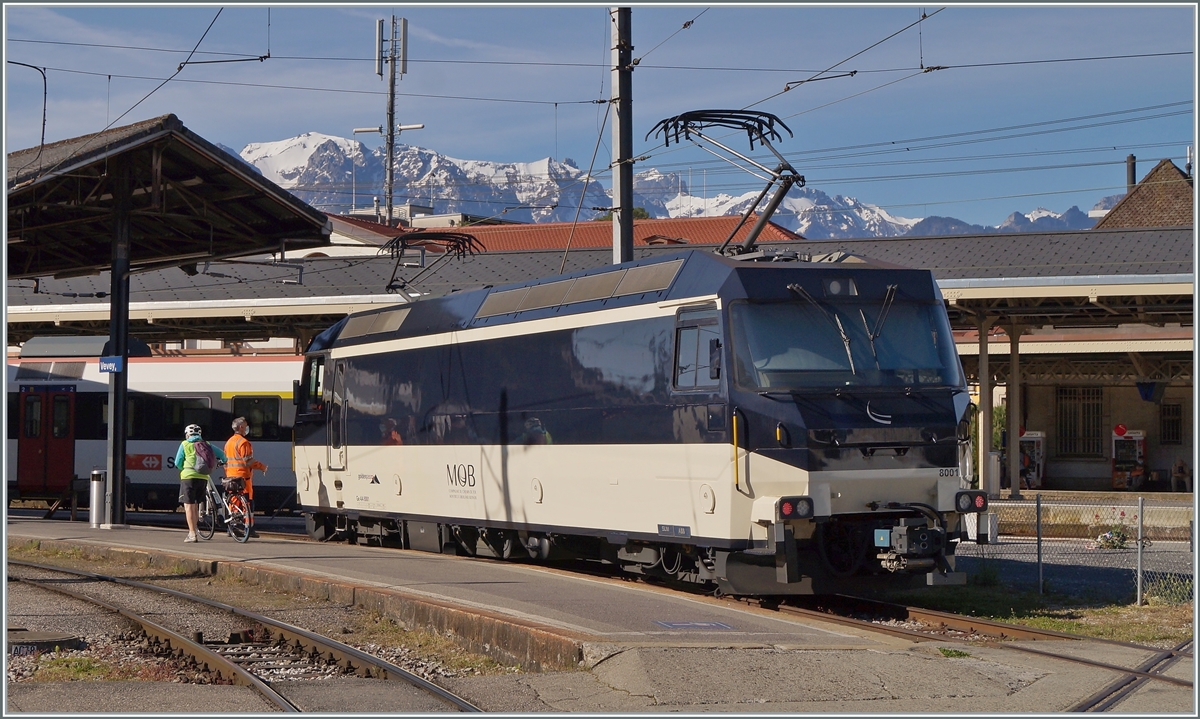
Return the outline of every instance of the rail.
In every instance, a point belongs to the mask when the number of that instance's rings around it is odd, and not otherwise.
[[[482,710],[466,700],[427,680],[392,663],[332,639],[269,617],[213,600],[150,584],[89,572],[9,559],[9,564],[80,576],[161,593],[226,611],[258,623],[270,629],[273,635],[297,648],[324,655],[363,676],[391,680],[405,681],[449,703],[464,712],[481,712]],[[225,658],[186,638],[173,634],[221,664],[235,667],[239,672],[248,673]],[[83,595],[84,601],[98,601]]]

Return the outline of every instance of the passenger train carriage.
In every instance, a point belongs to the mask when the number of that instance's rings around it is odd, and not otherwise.
[[[255,456],[269,466],[268,475],[255,474],[255,509],[268,511],[295,507],[295,477],[291,463],[291,428],[295,407],[291,400],[292,382],[301,367],[301,357],[221,357],[128,357],[127,506],[138,509],[173,509],[178,506],[179,472],[173,462],[187,424],[200,424],[205,438],[221,447],[232,434],[232,418],[243,415],[249,419]],[[94,469],[107,469],[108,443],[108,374],[101,373],[97,357],[8,358],[8,498],[57,498],[70,488],[72,479],[88,479]]]
[[[692,250],[523,284],[468,292],[352,315],[313,340],[296,391],[295,456],[298,496],[311,536],[492,557],[580,557],[613,563],[637,573],[701,583],[730,594],[780,594],[841,591],[872,581],[894,584],[962,582],[954,567],[954,545],[964,537],[963,513],[985,510],[986,494],[967,490],[962,467],[971,406],[941,296],[930,272],[859,264],[794,261],[756,262]]]

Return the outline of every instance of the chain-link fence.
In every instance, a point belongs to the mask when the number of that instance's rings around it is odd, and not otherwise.
[[[967,526],[973,540],[977,529],[989,536],[987,545],[970,541],[959,543],[957,568],[982,583],[996,583],[1102,601],[1159,604],[1179,604],[1193,601],[1194,513],[1192,503],[1134,496],[1117,500],[1094,498],[1051,498],[1040,495],[1021,500],[992,500],[989,511],[995,518],[985,517]]]

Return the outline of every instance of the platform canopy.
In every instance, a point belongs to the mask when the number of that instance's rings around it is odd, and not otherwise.
[[[9,153],[7,160],[7,278],[14,279],[95,274],[111,267],[115,225],[113,169],[127,163],[132,186],[129,212],[130,272],[266,252],[324,246],[329,242],[330,225],[328,217],[263,177],[251,166],[187,129],[174,114],[85,136]]]

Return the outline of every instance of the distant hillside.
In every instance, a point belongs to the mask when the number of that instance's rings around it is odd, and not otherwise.
[[[1005,233],[1045,232],[1089,229],[1094,226],[1096,220],[1081,212],[1078,207],[1073,206],[1061,214],[1052,212],[1043,208],[1039,208],[1028,214],[1013,212],[997,227],[970,224],[951,217],[930,216],[916,223],[905,236],[933,236]]]

